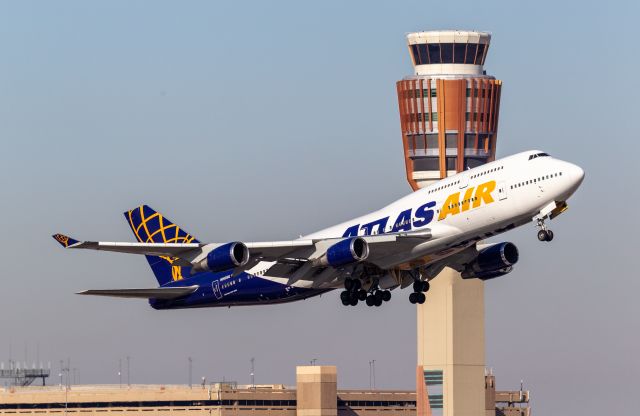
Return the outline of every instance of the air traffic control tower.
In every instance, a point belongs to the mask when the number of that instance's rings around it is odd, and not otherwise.
[[[501,86],[502,82],[486,74],[484,68],[491,37],[489,33],[464,31],[432,31],[411,33],[407,35],[409,51],[416,73],[398,82],[397,87],[407,178],[414,190],[467,168],[478,166],[494,159],[495,155]]]
[[[409,53],[414,67],[414,74],[396,82],[407,179],[412,189],[416,190],[438,180],[462,171],[494,160],[495,156],[501,87],[501,81],[485,73],[484,66],[492,36],[484,32],[447,30],[411,33],[407,35]],[[478,279],[463,280],[455,270],[446,268],[432,283],[425,303],[417,306],[417,349],[418,353],[417,380],[417,414],[433,416],[495,416],[495,407],[485,396],[484,282]]]

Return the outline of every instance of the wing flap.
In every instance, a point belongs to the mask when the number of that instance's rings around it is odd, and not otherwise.
[[[152,298],[169,300],[187,296],[195,292],[199,288],[198,284],[193,286],[183,287],[154,288],[144,289],[115,289],[93,290],[87,290],[76,293],[82,295],[105,296],[110,297],[133,298],[148,299]]]

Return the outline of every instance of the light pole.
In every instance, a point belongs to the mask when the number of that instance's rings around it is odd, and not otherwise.
[[[250,372],[251,378],[251,384],[253,389],[255,389],[255,377],[254,368],[255,358],[252,357],[250,361],[251,363],[251,374]]]
[[[310,365],[315,366],[317,361],[317,358],[312,358],[314,359],[310,360]]]
[[[376,359],[372,360],[372,368],[373,388],[375,391],[376,387],[376,382],[375,367]]]

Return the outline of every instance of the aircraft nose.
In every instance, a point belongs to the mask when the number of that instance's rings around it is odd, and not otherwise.
[[[572,178],[575,182],[576,187],[580,185],[584,179],[585,174],[584,170],[580,167],[576,165],[572,164],[569,164],[569,171]]]

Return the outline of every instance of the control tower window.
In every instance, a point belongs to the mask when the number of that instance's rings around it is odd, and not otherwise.
[[[475,58],[478,46],[478,44],[472,43],[473,44],[468,44],[466,50],[466,56],[465,63],[468,64],[474,64],[475,62]]]
[[[411,50],[411,54],[412,54],[416,65],[426,65],[431,63],[429,57],[429,49],[427,44],[415,44],[410,46]]]
[[[476,65],[483,65],[484,63],[484,56],[486,45],[484,44],[478,44],[477,52],[475,62]]]
[[[443,63],[453,63],[453,48],[454,44],[450,43],[444,43],[440,45],[441,49],[442,64]]]
[[[441,64],[468,64],[483,65],[486,48],[486,44],[464,43],[431,43],[429,44],[418,44],[410,45],[410,49],[416,65]]]
[[[465,63],[465,54],[467,46],[467,44],[459,43],[458,44],[454,44],[454,63],[463,64]]]
[[[439,170],[439,157],[420,157],[413,160],[414,166],[414,171],[432,171]]]
[[[438,64],[442,62],[441,60],[440,53],[440,45],[438,44],[428,44],[428,48],[430,63],[433,64]]]
[[[420,65],[421,64],[420,59],[418,52],[418,45],[413,44],[415,45],[410,45],[411,54],[413,58],[416,65]]]
[[[429,64],[429,56],[428,49],[426,44],[419,44],[418,47],[418,51],[420,58],[420,64]]]
[[[438,134],[427,134],[427,148],[429,149],[433,149],[437,150],[439,147],[438,138]]]

